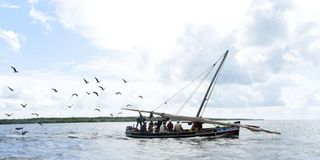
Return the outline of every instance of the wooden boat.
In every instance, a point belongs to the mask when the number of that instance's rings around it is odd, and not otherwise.
[[[136,127],[131,126],[127,126],[125,133],[127,137],[138,138],[178,138],[199,137],[222,138],[238,138],[239,136],[240,128],[244,128],[254,132],[263,132],[276,134],[280,134],[280,132],[277,132],[263,129],[258,126],[250,125],[243,125],[238,121],[232,123],[216,121],[209,118],[204,118],[199,114],[203,113],[203,110],[207,103],[210,97],[212,92],[219,73],[224,62],[228,54],[228,49],[223,56],[216,62],[213,64],[212,68],[220,61],[219,67],[217,69],[212,79],[208,88],[195,117],[177,115],[153,111],[149,111],[137,109],[127,108],[122,108],[123,110],[134,111],[139,112],[140,116],[138,119],[144,119],[143,121],[147,120],[147,119],[143,117],[141,113],[149,113],[150,117],[148,120],[153,120],[153,115],[157,115],[161,117],[161,122],[171,119],[179,121],[183,121],[187,122],[192,125],[199,124],[211,124],[215,125],[214,127],[204,128],[200,127],[196,128],[192,127],[191,129],[185,129],[182,131],[177,132],[173,131],[159,132],[152,132],[145,130],[147,129],[140,130]]]
[[[207,128],[203,128],[199,130],[195,131],[193,131],[190,129],[186,129],[180,132],[173,132],[175,131],[162,133],[156,132],[140,132],[139,130],[135,130],[135,129],[128,126],[126,132],[125,132],[127,137],[138,138],[180,138],[197,137],[201,137],[220,138],[238,138],[239,134],[239,127],[235,126],[231,127],[223,127]],[[240,121],[238,122],[234,122],[236,123],[240,123]]]

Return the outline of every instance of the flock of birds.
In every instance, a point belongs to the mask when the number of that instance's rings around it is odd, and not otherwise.
[[[23,127],[18,127],[14,129],[21,132],[22,135],[24,135],[29,132],[27,131],[22,131]],[[94,91],[90,92],[86,91],[84,92],[88,95],[93,94],[97,96],[98,98],[99,94],[97,91]],[[19,71],[13,66],[11,66],[13,73],[19,73]],[[99,78],[95,77],[94,78],[97,84],[100,84],[101,80]],[[22,108],[25,108],[29,105],[26,103],[22,103],[20,104]],[[59,91],[59,90],[55,88],[51,88],[51,89],[54,93],[58,93]],[[106,88],[100,85],[97,87],[101,89],[101,91],[105,91]],[[10,117],[14,114],[12,113],[3,113],[8,117]],[[6,87],[12,92],[13,92],[16,90],[9,86]],[[79,95],[78,93],[74,93],[70,96],[73,97],[78,97]],[[101,108],[94,108],[94,111],[101,112]],[[84,78],[83,80],[85,84],[89,84],[89,82],[88,80]],[[39,114],[37,113],[31,113],[31,115],[38,117],[39,117]],[[119,91],[114,93],[116,94],[114,95],[121,95],[123,94]],[[75,105],[73,104],[69,105],[66,105],[66,107],[71,108]],[[123,83],[127,83],[129,82],[125,79],[122,79]],[[131,104],[127,104],[126,107],[132,107],[132,105]],[[143,96],[139,95],[138,98],[143,99]],[[122,112],[118,112],[117,115],[122,114]],[[112,117],[114,116],[111,112],[110,116]],[[38,124],[42,126],[43,124],[39,122]]]

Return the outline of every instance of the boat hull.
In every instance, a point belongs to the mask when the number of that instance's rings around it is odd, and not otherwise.
[[[239,127],[221,127],[217,128],[205,128],[198,131],[194,131],[186,130],[182,132],[176,132],[156,133],[152,133],[148,132],[142,133],[137,131],[129,130],[128,130],[125,132],[127,137],[136,138],[182,138],[197,137],[201,137],[220,138],[238,138],[239,136]]]

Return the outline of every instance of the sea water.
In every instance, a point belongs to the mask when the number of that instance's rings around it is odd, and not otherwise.
[[[145,160],[156,159],[194,159],[243,160],[277,159],[300,160],[315,160],[320,159],[320,132],[319,121],[266,121],[243,121],[240,123],[259,125],[267,129],[279,131],[283,134],[278,135],[263,133],[253,133],[245,129],[241,129],[239,139],[188,138],[174,139],[141,139],[127,138],[124,133],[126,126],[133,125],[133,122],[84,123],[44,124],[41,126],[38,124],[28,124],[0,125],[0,159],[13,160],[19,159],[24,160],[59,160],[63,159],[80,160],[103,160],[107,159],[116,160],[141,159]],[[21,130],[16,132],[15,127],[21,127],[29,132],[25,135],[21,135]]]

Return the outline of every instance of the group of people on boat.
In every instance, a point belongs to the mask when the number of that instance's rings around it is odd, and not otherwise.
[[[146,118],[142,116],[141,112],[140,115],[137,119],[136,129],[138,129],[138,126],[140,126],[140,128],[141,129],[137,130],[143,133],[161,133],[178,132],[182,132],[183,130],[183,128],[180,122],[181,121],[177,121],[175,125],[172,122],[169,118],[163,120],[159,120],[155,122],[151,121],[149,123],[147,128],[147,125]]]
[[[151,119],[147,127],[147,120],[145,117],[144,118],[140,112],[139,111],[140,116],[137,119],[137,123],[135,129],[140,132],[143,133],[170,133],[175,132],[180,133],[178,132],[183,132],[184,130],[180,122],[181,121],[176,121],[176,123],[174,125],[172,122],[169,118],[165,119],[161,119],[154,122]],[[202,122],[192,122],[192,126],[190,130],[191,131],[198,131],[202,129]],[[140,126],[140,129],[138,129],[138,126]]]
[[[161,121],[157,121],[159,122],[157,123],[160,124],[160,128],[159,125],[157,125],[157,127],[155,131],[155,132],[162,133],[174,132],[178,132],[178,133],[183,131],[183,129],[181,125],[180,121],[177,121],[175,125],[173,125],[173,123],[171,121],[170,119],[167,123],[167,121],[163,121],[161,125]],[[150,123],[152,123],[151,121]]]
[[[144,133],[148,132],[149,133],[161,133],[178,132],[182,132],[183,130],[183,128],[180,122],[181,121],[177,121],[175,125],[169,120],[170,121],[163,121],[159,120],[156,122],[150,121],[147,128],[147,122],[145,121],[141,123],[138,122],[136,127],[137,129],[139,124],[140,126],[140,132]]]

